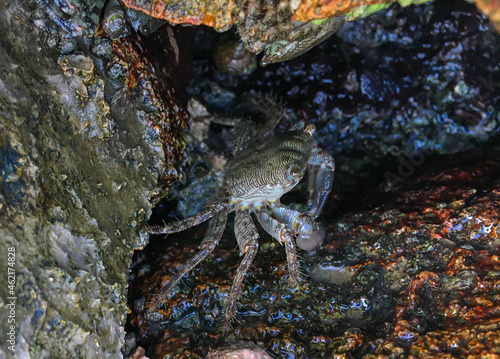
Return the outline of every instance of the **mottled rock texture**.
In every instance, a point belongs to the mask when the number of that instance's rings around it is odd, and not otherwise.
[[[7,265],[3,264],[0,273],[0,357],[13,355],[7,341],[8,297],[15,297],[15,330],[15,353],[22,358],[116,358],[121,356],[127,307],[126,302],[128,270],[132,250],[146,244],[146,237],[138,235],[139,229],[151,211],[150,197],[159,194],[158,182],[160,178],[175,180],[175,165],[183,146],[177,135],[183,129],[182,105],[148,77],[154,67],[145,57],[139,39],[125,39],[115,43],[91,36],[96,24],[91,17],[79,31],[69,31],[56,22],[58,13],[54,4],[45,7],[25,1],[11,1],[0,3],[0,243],[1,263],[6,263],[8,250],[15,253],[15,287],[7,287]],[[162,149],[167,142],[170,155],[166,159]],[[172,81],[167,87],[172,91],[179,89]]]

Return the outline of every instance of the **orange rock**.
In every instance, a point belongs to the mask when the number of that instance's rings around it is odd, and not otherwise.
[[[141,11],[153,17],[167,20],[173,24],[180,24],[203,25],[209,26],[221,31],[227,30],[236,20],[237,6],[234,0],[198,1],[168,0],[122,0],[127,7]]]
[[[500,0],[474,0],[477,7],[486,15],[487,15],[499,33],[500,31]]]

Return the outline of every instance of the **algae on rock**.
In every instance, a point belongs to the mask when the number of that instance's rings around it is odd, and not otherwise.
[[[162,110],[145,108],[141,98],[134,101],[124,101],[125,97],[147,96],[149,89],[130,87],[123,77],[121,82],[105,77],[103,61],[112,61],[112,45],[102,46],[92,37],[66,38],[66,34],[48,18],[47,12],[21,1],[0,5],[0,249],[3,264],[7,259],[7,253],[11,253],[14,272],[8,274],[6,264],[0,272],[0,357],[16,353],[18,357],[47,358],[51,357],[112,358],[120,357],[127,311],[126,292],[129,263],[133,249],[145,245],[147,238],[138,229],[151,212],[150,198],[162,190],[157,187],[159,174],[170,173],[182,146],[181,140],[172,138],[176,155],[166,161],[162,152],[164,138],[154,116],[162,116],[163,125],[172,129],[182,127],[183,121],[170,121]],[[8,342],[10,325],[14,325],[15,343]],[[173,103],[172,107],[181,108],[180,103]],[[172,110],[169,116],[178,116]]]

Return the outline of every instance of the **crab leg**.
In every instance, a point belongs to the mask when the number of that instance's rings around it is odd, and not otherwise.
[[[309,252],[315,251],[320,246],[324,239],[326,234],[324,227],[307,213],[287,208],[277,201],[271,204],[271,208],[276,219],[285,224],[290,231],[296,236],[296,244],[302,249]]]
[[[285,248],[289,273],[289,286],[294,289],[298,283],[298,265],[295,245],[293,239],[292,235],[285,225],[269,215],[266,210],[263,208],[255,212],[258,220],[261,225],[266,232],[282,244],[285,244]]]
[[[153,311],[164,302],[168,294],[180,280],[182,277],[194,268],[212,252],[219,242],[225,228],[228,214],[228,208],[226,207],[216,214],[214,216],[209,225],[204,238],[200,246],[199,252],[189,259],[174,276],[161,291],[158,297],[153,300],[149,306],[149,312]]]
[[[167,234],[176,233],[197,225],[213,217],[217,213],[221,211],[229,205],[230,194],[226,188],[221,188],[212,196],[207,204],[207,208],[195,215],[184,219],[171,222],[162,227],[152,227],[145,230],[151,234]]]
[[[240,255],[244,255],[244,256],[237,270],[232,284],[228,303],[223,324],[223,333],[229,329],[231,319],[236,311],[236,306],[243,281],[256,255],[258,248],[258,244],[259,234],[252,220],[251,216],[248,212],[241,210],[237,210],[235,217],[235,233],[240,251]]]
[[[309,209],[309,213],[313,218],[317,218],[321,212],[323,208],[329,193],[330,193],[334,177],[335,163],[333,157],[317,147],[314,147],[308,162],[309,180],[309,198],[308,203]]]

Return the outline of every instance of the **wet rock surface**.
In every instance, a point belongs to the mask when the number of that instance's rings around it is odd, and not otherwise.
[[[151,212],[151,200],[177,178],[175,166],[183,149],[182,134],[187,115],[181,98],[182,88],[171,75],[170,81],[159,84],[160,77],[151,77],[154,70],[159,73],[167,66],[153,68],[139,37],[112,42],[106,38],[92,36],[99,16],[89,11],[96,3],[81,3],[81,8],[57,8],[55,3],[14,1],[0,4],[0,252],[5,264],[9,253],[12,272],[7,273],[7,263],[0,275],[0,357],[65,358],[119,358],[125,334],[123,327],[127,314],[126,292],[129,264],[132,251],[145,245],[147,237],[138,231]],[[170,63],[171,68],[179,68],[179,63]]]
[[[420,353],[462,356],[497,352],[500,338],[498,334],[498,261],[499,231],[500,162],[499,151],[491,148],[488,155],[470,152],[454,156],[438,156],[428,159],[419,174],[407,179],[400,189],[387,192],[372,191],[364,196],[367,203],[377,203],[373,208],[349,212],[339,216],[327,210],[323,217],[329,234],[321,250],[312,255],[301,252],[304,276],[299,288],[293,292],[287,287],[285,254],[282,247],[263,234],[259,251],[251,274],[246,282],[247,293],[240,300],[239,314],[234,325],[234,338],[255,342],[280,359],[292,356],[304,358],[331,357],[336,354],[354,357],[385,355],[416,355]],[[218,327],[233,275],[239,262],[231,232],[226,230],[226,236],[211,258],[189,275],[160,312],[163,317],[156,323],[146,321],[143,315],[144,297],[135,297],[136,313],[132,315],[130,324],[138,329],[138,342],[157,347],[154,357],[202,357],[217,345]],[[144,257],[133,272],[131,288],[141,288],[142,293],[155,293],[158,283],[165,283],[197,249],[197,242],[187,238],[202,238],[204,229],[196,228],[188,232],[157,241],[149,248],[158,258],[146,265]]]
[[[204,357],[218,347],[242,340],[254,342],[278,358],[291,358],[407,356],[419,354],[462,357],[495,352],[498,344],[497,309],[499,156],[494,144],[499,134],[499,36],[484,15],[471,4],[438,1],[405,9],[395,6],[367,18],[347,24],[337,36],[295,60],[257,69],[249,75],[228,75],[213,69],[211,48],[217,41],[214,33],[202,29],[194,45],[199,44],[189,93],[207,109],[193,111],[195,119],[186,137],[187,154],[183,162],[185,183],[175,185],[166,201],[159,204],[153,225],[198,212],[222,180],[223,166],[231,152],[231,128],[207,122],[207,118],[252,116],[258,123],[260,114],[250,100],[258,93],[270,93],[286,102],[286,113],[291,123],[301,120],[314,123],[319,130],[315,135],[319,145],[335,155],[337,165],[334,188],[321,219],[329,232],[322,249],[311,256],[302,252],[303,279],[295,292],[286,287],[287,269],[284,249],[261,232],[260,248],[246,282],[232,336],[220,338],[218,330],[234,274],[240,261],[231,224],[211,257],[183,279],[152,322],[145,318],[148,301],[196,251],[207,227],[202,225],[164,239],[154,238],[145,251],[136,254],[130,280],[129,305],[133,310],[125,330],[135,333],[138,344],[153,358]],[[296,192],[283,199],[283,203],[303,202],[306,186],[299,185]]]

